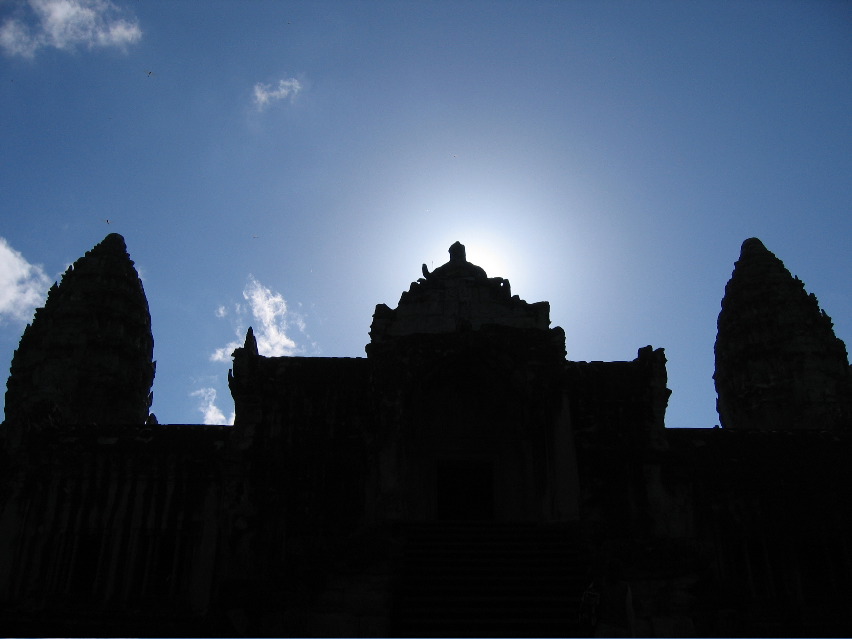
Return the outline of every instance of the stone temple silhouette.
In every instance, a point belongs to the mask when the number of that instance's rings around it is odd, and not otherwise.
[[[632,631],[639,636],[837,636],[852,632],[852,449],[852,379],[846,351],[816,300],[756,238],[746,240],[725,293],[718,323],[715,378],[722,429],[665,429],[667,383],[664,350],[643,346],[631,362],[567,361],[563,329],[550,326],[548,302],[528,303],[513,294],[508,281],[471,264],[459,242],[450,247],[450,261],[414,281],[395,307],[376,306],[365,358],[266,357],[260,354],[251,328],[235,353],[228,379],[237,412],[234,426],[162,425],[150,414],[153,340],[146,297],[121,236],[111,234],[68,269],[24,332],[7,383],[5,421],[0,428],[0,626],[11,636],[204,636],[587,636]]]

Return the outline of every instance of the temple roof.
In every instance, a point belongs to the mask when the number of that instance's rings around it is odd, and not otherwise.
[[[422,271],[425,279],[428,280],[432,278],[471,278],[483,280],[488,278],[484,269],[467,261],[466,256],[466,249],[460,242],[456,241],[449,249],[450,261],[434,270],[430,273],[425,263],[422,266]]]
[[[489,325],[525,329],[549,330],[549,302],[528,303],[512,293],[509,281],[500,277],[488,277],[485,270],[467,260],[465,246],[456,241],[449,249],[450,261],[430,272],[424,263],[422,267],[423,277],[412,283],[408,291],[402,293],[397,309],[392,309],[384,304],[377,305],[370,333],[373,343],[407,335],[420,334],[453,333],[466,330],[476,330]]]

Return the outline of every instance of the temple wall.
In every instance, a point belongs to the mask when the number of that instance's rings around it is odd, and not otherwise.
[[[852,448],[852,439],[847,434],[827,431],[736,431],[721,429],[676,429],[665,432],[670,447],[661,457],[662,481],[659,487],[674,508],[667,510],[673,533],[704,553],[703,569],[695,575],[706,607],[735,615],[742,632],[754,632],[761,624],[774,623],[760,632],[784,634],[786,628],[805,627],[833,629],[852,626],[845,602],[852,593],[852,472],[847,462]]]
[[[0,509],[0,600],[30,615],[43,610],[64,623],[73,623],[74,618],[106,609],[124,614],[174,618],[198,617],[208,610],[213,591],[223,505],[222,482],[215,455],[216,449],[224,446],[224,431],[199,427],[168,427],[123,429],[104,427],[76,431],[72,426],[60,432],[43,432],[28,442],[28,451],[10,454],[5,494]]]
[[[663,438],[665,409],[670,392],[666,387],[665,358],[662,349],[641,348],[635,360],[620,362],[565,362],[565,386],[570,409],[572,429],[576,441],[581,498],[581,518],[607,528],[617,535],[650,534],[655,527],[651,498],[659,471],[657,454],[665,445]]]

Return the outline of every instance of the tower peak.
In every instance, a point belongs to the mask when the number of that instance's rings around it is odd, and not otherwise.
[[[450,262],[466,261],[466,251],[465,246],[458,241],[450,246],[448,250],[450,257]]]
[[[487,278],[487,273],[480,267],[467,261],[465,246],[457,241],[448,248],[450,260],[443,265],[430,272],[425,264],[422,265],[422,272],[426,280],[430,280],[434,278],[470,278],[483,280]]]
[[[768,250],[761,240],[755,237],[746,239],[742,244],[740,255],[741,259],[747,255],[757,254],[761,252],[769,252]]]

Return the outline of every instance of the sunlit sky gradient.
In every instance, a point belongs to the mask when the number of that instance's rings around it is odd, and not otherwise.
[[[756,235],[816,294],[845,343],[852,346],[852,2],[727,2],[283,2],[108,2],[104,0],[8,0],[0,3],[0,353],[6,369],[34,306],[63,270],[111,231],[123,234],[143,279],[152,315],[157,365],[153,410],[162,424],[228,420],[233,408],[226,382],[230,348],[253,325],[267,354],[363,357],[375,303],[395,304],[425,263],[433,268],[447,261],[451,242],[465,243],[469,260],[511,281],[513,292],[530,302],[549,300],[553,324],[565,328],[570,360],[631,360],[645,344],[666,348],[671,397],[667,421],[670,427],[710,427],[718,422],[712,378],[715,325],[724,289],[744,239]]]

